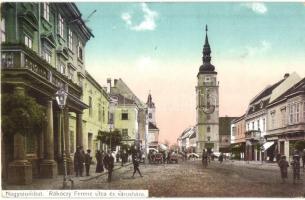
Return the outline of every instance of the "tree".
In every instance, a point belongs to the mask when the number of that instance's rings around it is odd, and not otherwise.
[[[2,129],[5,134],[12,134],[19,133],[25,135],[28,133],[37,133],[41,132],[42,126],[46,121],[46,109],[42,106],[37,103],[34,98],[25,95],[15,94],[2,94]]]
[[[294,148],[299,151],[303,151],[301,150],[305,149],[305,141],[298,141],[294,144]]]
[[[122,140],[122,136],[119,130],[118,129],[114,129],[116,130],[109,132],[111,131],[99,131],[97,136],[97,140],[99,140],[103,143],[108,145],[109,146],[114,147],[120,145]]]

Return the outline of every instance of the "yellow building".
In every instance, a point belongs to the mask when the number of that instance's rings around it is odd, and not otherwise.
[[[84,110],[83,115],[83,127],[82,143],[84,150],[90,149],[92,153],[99,149],[103,149],[99,141],[96,140],[99,131],[109,131],[108,122],[109,100],[108,95],[104,88],[100,86],[90,74],[86,70],[84,83],[83,88],[83,95],[82,99],[84,103],[88,105],[88,109]],[[70,128],[70,132],[75,132],[76,128],[74,125],[77,123],[70,123]],[[74,115],[70,115],[70,121],[76,120]],[[74,150],[76,147],[74,141]]]

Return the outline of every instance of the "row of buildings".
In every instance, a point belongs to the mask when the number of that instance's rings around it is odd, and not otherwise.
[[[302,141],[305,149],[305,79],[300,77],[297,73],[285,74],[283,78],[277,82],[265,88],[251,100],[245,113],[240,117],[219,117],[219,83],[217,80],[217,73],[215,70],[215,66],[211,64],[211,49],[209,43],[206,26],[205,42],[203,46],[202,64],[197,75],[196,98],[196,124],[184,130],[177,140],[178,145],[181,151],[201,153],[204,148],[209,152],[231,152],[232,155],[240,159],[251,160],[268,160],[273,161],[277,154],[285,155],[289,158],[292,154],[298,142]]]
[[[46,124],[42,125],[36,133],[28,132],[24,134],[17,133],[9,134],[2,127],[1,134],[2,181],[10,183],[19,184],[30,184],[35,177],[53,178],[59,173],[63,173],[63,157],[67,157],[68,165],[68,174],[73,174],[73,154],[78,146],[82,146],[85,150],[90,148],[93,153],[98,149],[104,150],[108,148],[97,139],[99,132],[118,129],[123,136],[125,143],[138,145],[143,148],[157,145],[159,131],[157,127],[155,117],[155,106],[149,93],[147,103],[142,102],[127,86],[121,79],[107,80],[109,87],[103,87],[88,73],[85,61],[85,45],[93,36],[91,29],[86,26],[77,7],[74,3],[22,3],[8,2],[1,4],[1,83],[2,97],[6,94],[15,94],[32,97],[36,103],[44,108],[46,113]],[[62,87],[68,95],[65,107],[62,113],[55,99],[55,94]]]
[[[290,74],[287,74],[280,80],[272,85],[266,87],[256,96],[249,103],[246,113],[242,116],[234,120],[231,125],[231,139],[232,147],[237,157],[246,160],[265,160],[274,161],[277,154],[285,155],[286,157],[290,159],[296,147],[296,143],[299,141],[305,141],[305,78],[301,79],[297,73]]]

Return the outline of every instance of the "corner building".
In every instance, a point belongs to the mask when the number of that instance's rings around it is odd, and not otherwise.
[[[202,59],[203,63],[200,67],[199,71],[197,75],[198,80],[196,88],[196,126],[197,130],[196,139],[197,143],[196,145],[197,149],[197,153],[201,153],[204,148],[209,152],[219,152],[219,89],[219,85],[217,79],[217,71],[216,73],[215,68],[211,63],[211,50],[208,39],[207,31],[207,25],[206,27],[206,32],[205,43],[203,49],[203,55]]]
[[[52,178],[63,171],[62,165],[63,155],[66,155],[68,163],[68,174],[73,173],[73,164],[71,156],[72,142],[76,140],[76,146],[82,145],[83,111],[89,107],[82,100],[83,93],[82,89],[85,76],[85,54],[84,49],[87,42],[93,35],[81,18],[81,14],[74,3],[20,3],[11,2],[1,4],[1,85],[2,93],[10,93],[17,92],[35,98],[36,102],[46,108],[47,118],[47,123],[37,134],[29,133],[25,135],[16,134],[12,135],[6,134],[6,130],[2,130],[2,181],[16,184],[30,184],[33,177]],[[64,88],[68,95],[62,121],[60,111],[55,99],[55,93],[60,88]],[[75,133],[76,139],[71,139],[73,133],[69,131],[71,113],[75,118]],[[63,152],[62,143],[62,137],[65,138],[66,151]],[[63,137],[60,130],[61,123],[64,123]]]

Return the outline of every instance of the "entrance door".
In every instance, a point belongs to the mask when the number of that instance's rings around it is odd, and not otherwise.
[[[281,141],[280,144],[280,154],[283,155],[284,155],[284,141]]]

